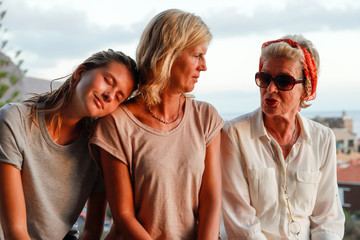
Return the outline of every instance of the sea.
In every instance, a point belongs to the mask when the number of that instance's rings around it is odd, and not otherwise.
[[[326,118],[331,117],[338,118],[343,116],[343,114],[350,117],[353,121],[353,133],[355,133],[356,134],[358,139],[360,138],[360,111],[353,110],[347,111],[321,111],[301,110],[301,115],[311,119],[317,117],[324,117]],[[246,114],[244,113],[239,113],[233,112],[235,113],[224,112],[222,113],[220,108],[219,113],[224,120],[230,120],[241,115]]]

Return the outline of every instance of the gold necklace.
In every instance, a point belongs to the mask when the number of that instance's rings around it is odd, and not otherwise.
[[[180,94],[178,108],[178,112],[176,118],[174,120],[170,121],[166,121],[158,117],[151,111],[150,107],[147,107],[152,116],[153,117],[162,123],[166,124],[170,124],[175,122],[176,121],[177,121],[180,116],[181,110],[181,96]]]

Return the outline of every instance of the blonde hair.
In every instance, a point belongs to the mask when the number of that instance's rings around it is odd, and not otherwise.
[[[287,58],[299,61],[301,67],[305,61],[305,57],[303,51],[299,48],[295,48],[290,45],[287,42],[281,41],[279,42],[273,43],[267,46],[262,48],[260,60],[260,66],[262,66],[263,62],[267,59],[271,57]],[[295,42],[296,42],[310,53],[316,65],[317,73],[319,72],[320,62],[320,58],[318,52],[314,46],[311,41],[307,40],[306,38],[301,35],[285,35],[279,39],[290,39]],[[307,104],[304,99],[301,99],[300,104],[300,108],[306,108],[310,106],[310,104]]]
[[[143,32],[136,53],[136,57],[140,72],[139,87],[139,93],[146,105],[151,106],[161,102],[160,95],[165,87],[169,84],[170,75],[172,66],[176,58],[181,55],[182,51],[187,48],[193,47],[204,42],[208,43],[213,38],[206,24],[196,15],[176,9],[169,9],[158,14],[151,20]]]
[[[119,51],[110,50],[97,52],[88,58],[81,64],[76,69],[66,81],[56,90],[42,94],[34,94],[34,96],[29,99],[22,101],[31,108],[31,112],[30,117],[33,123],[36,124],[37,112],[46,112],[52,116],[50,124],[55,124],[55,127],[61,129],[62,117],[62,110],[69,102],[75,91],[75,89],[83,74],[88,71],[105,66],[111,62],[114,61],[121,63],[127,68],[132,75],[135,87],[137,87],[138,75],[137,67],[135,61],[130,57]],[[91,131],[93,127],[93,118],[88,117],[81,120]]]

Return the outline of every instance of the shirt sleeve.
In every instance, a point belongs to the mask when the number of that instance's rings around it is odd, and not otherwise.
[[[223,127],[224,123],[223,119],[221,117],[215,108],[211,104],[207,103],[203,113],[204,124],[203,124],[205,136],[206,146],[207,147],[217,135]]]
[[[90,152],[97,165],[100,166],[99,162],[100,160],[100,156],[99,154],[101,149],[107,152],[115,157],[119,160],[128,165],[124,154],[119,135],[119,132],[115,118],[112,114],[110,114],[98,120],[94,133],[89,142],[89,146]]]
[[[249,188],[246,176],[246,166],[241,151],[241,147],[239,143],[237,130],[230,123],[226,123],[223,129],[221,140],[221,154],[223,185],[222,212],[225,228],[228,239],[266,240],[265,236],[261,231],[260,221],[256,216],[256,211],[250,204]]]
[[[21,139],[25,136],[21,136],[20,139],[16,137],[18,132],[25,128],[21,124],[21,119],[22,121],[21,115],[18,108],[9,104],[4,106],[4,107],[0,109],[0,162],[5,163],[11,164],[20,170],[22,169],[23,157],[21,153],[22,152],[21,147]]]
[[[311,239],[316,240],[338,240],[342,239],[344,234],[344,226],[345,218],[341,204],[338,192],[336,168],[336,141],[333,133],[329,128],[327,137],[323,150],[324,162],[321,170],[322,176],[319,183],[317,196],[315,206],[310,217],[311,225],[310,224],[311,232]]]

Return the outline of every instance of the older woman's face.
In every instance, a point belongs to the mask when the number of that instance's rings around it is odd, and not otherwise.
[[[274,116],[282,116],[286,117],[291,115],[295,115],[298,110],[300,103],[300,101],[303,97],[304,93],[304,89],[303,84],[296,84],[292,90],[288,91],[283,91],[278,89],[272,81],[267,88],[260,88],[261,98],[261,107],[264,114],[269,117]],[[267,59],[263,62],[263,67],[261,71],[270,74],[273,78],[279,75],[283,74],[287,74],[292,76],[297,79],[303,78],[302,70],[300,62],[297,60],[283,58],[272,57]]]

